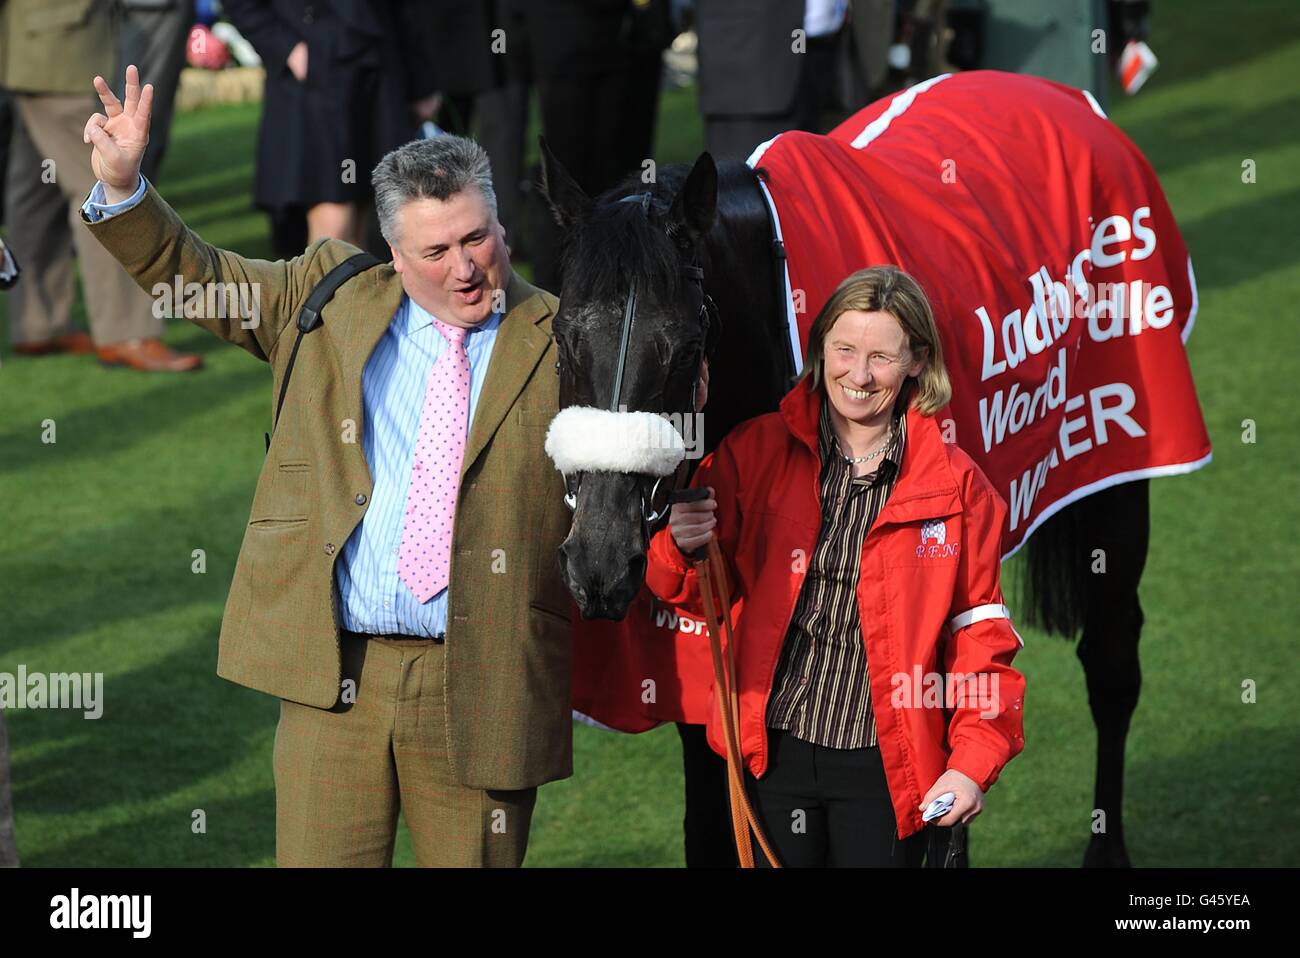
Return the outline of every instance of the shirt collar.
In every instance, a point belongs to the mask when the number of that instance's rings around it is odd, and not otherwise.
[[[404,293],[403,298],[403,305],[405,325],[405,335],[410,336],[419,330],[432,324],[435,317]],[[476,333],[496,329],[500,324],[503,318],[500,312],[494,311],[485,321],[469,331],[466,338],[467,340]]]
[[[840,455],[839,461],[844,462],[834,435],[829,408],[829,399],[823,395],[819,420],[819,445],[822,464],[824,465],[830,455]],[[905,446],[906,428],[906,414],[896,406],[893,421],[894,435],[883,455],[884,460],[890,462],[895,470],[900,466]]]

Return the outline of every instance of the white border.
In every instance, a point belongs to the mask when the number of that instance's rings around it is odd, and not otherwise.
[[[763,155],[781,134],[777,135],[759,144],[752,152],[746,161],[746,163],[751,169],[755,168]]]
[[[1182,332],[1182,341],[1186,344],[1196,320],[1199,303],[1198,292],[1193,270],[1191,258],[1189,253],[1187,264],[1188,277],[1192,299],[1187,321]]]
[[[1007,561],[1018,552],[1041,524],[1066,507],[1087,496],[1110,487],[1145,478],[1157,478],[1165,476],[1187,474],[1202,468],[1212,460],[1212,452],[1198,460],[1188,462],[1152,467],[1114,474],[1079,488],[1046,507],[1028,527],[1014,547],[1002,556],[1002,561]]]
[[[793,300],[787,255],[782,260],[782,281],[785,295],[788,331],[796,376],[801,375],[803,368],[802,351]],[[761,178],[757,178],[760,189],[770,212],[775,229],[776,239],[784,245],[784,241],[778,211],[766,185]],[[759,147],[748,162],[752,164],[775,138]]]
[[[571,709],[572,717],[573,721],[606,731],[613,732],[621,731],[613,728],[602,723],[588,715],[575,709]]]
[[[1109,119],[1107,115],[1101,107],[1099,103],[1091,92],[1086,89],[1079,89],[1094,112],[1100,117],[1104,119]]]
[[[952,74],[941,74],[914,85],[893,98],[888,108],[865,127],[850,144],[855,149],[862,149],[885,132],[893,121],[910,107],[916,96],[927,91],[945,79],[949,78]]]

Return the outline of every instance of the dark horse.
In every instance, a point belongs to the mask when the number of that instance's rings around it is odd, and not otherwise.
[[[708,337],[710,378],[705,453],[745,419],[773,411],[794,382],[779,266],[782,255],[755,171],[737,160],[716,165],[707,152],[692,165],[662,168],[652,184],[636,176],[593,200],[586,195],[542,144],[543,190],[566,239],[561,306],[552,326],[559,354],[560,404],[682,414],[690,411],[701,358]],[[1121,822],[1125,741],[1140,689],[1138,644],[1143,618],[1137,591],[1149,544],[1148,482],[1142,479],[1097,492],[1058,512],[1030,538],[1021,619],[1070,639],[1083,632],[1076,651],[1085,669],[1090,706],[1098,732],[1095,809],[1105,812],[1105,830],[1093,833],[1082,863],[1087,866],[1128,866]],[[596,471],[568,477],[574,510],[572,530],[558,551],[562,575],[585,618],[621,619],[643,583],[651,524],[654,476]],[[717,781],[702,788],[687,775],[687,820],[717,822],[716,842],[728,843],[722,772],[712,769]],[[688,769],[702,769],[703,734],[683,729]],[[1094,548],[1112,558],[1107,576],[1088,574]],[[631,321],[630,335],[623,337],[625,314]],[[688,824],[688,865],[693,840]]]

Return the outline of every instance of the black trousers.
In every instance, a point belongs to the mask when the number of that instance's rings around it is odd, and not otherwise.
[[[746,784],[754,810],[782,867],[921,867],[925,857],[925,830],[901,840],[897,837],[895,818],[879,748],[833,749],[802,741],[784,730],[768,728],[769,758],[767,773],[759,780],[746,772]],[[767,867],[766,858],[755,840],[754,849],[755,863]]]

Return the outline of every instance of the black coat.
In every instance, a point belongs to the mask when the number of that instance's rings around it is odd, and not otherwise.
[[[411,26],[419,0],[225,0],[224,8],[231,21],[252,44],[264,62],[266,78],[254,194],[257,205],[269,209],[329,202],[356,202],[368,194],[371,169],[385,153],[418,136],[418,124],[409,103],[435,92],[433,69]],[[299,83],[286,64],[290,52],[300,40],[308,45],[307,79]]]
[[[793,107],[798,93],[805,54],[792,52],[792,32],[803,27],[805,3],[801,0],[697,0],[696,25],[699,42],[699,99],[701,112],[706,115],[756,116],[788,113]]]

